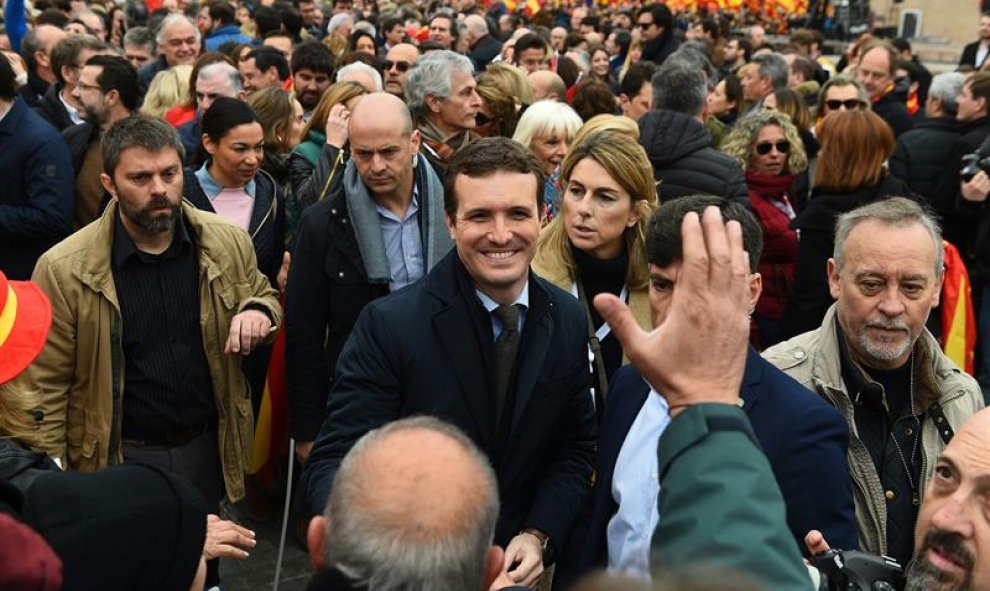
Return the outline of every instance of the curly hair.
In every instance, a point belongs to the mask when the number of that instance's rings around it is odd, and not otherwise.
[[[808,161],[803,144],[796,127],[791,121],[790,117],[783,113],[776,111],[757,111],[744,117],[737,122],[734,128],[724,140],[720,147],[721,151],[736,159],[741,165],[744,170],[749,168],[753,147],[758,134],[764,127],[773,125],[783,129],[785,137],[791,145],[787,160],[787,170],[789,174],[795,174],[807,169]]]

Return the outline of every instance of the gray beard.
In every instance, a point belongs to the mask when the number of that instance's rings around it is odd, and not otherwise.
[[[952,584],[951,580],[945,580],[943,573],[935,568],[919,554],[912,559],[908,566],[906,573],[906,585],[903,591],[972,591],[972,571],[967,572],[965,577],[958,586]]]

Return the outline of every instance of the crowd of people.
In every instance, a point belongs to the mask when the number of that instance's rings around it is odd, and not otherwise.
[[[546,6],[533,14],[469,0],[393,3],[344,0],[203,1],[5,0],[0,35],[0,228],[0,587],[15,589],[219,589],[219,560],[247,560],[257,541],[242,517],[267,508],[250,459],[265,390],[279,379],[287,391],[288,461],[300,465],[292,506],[314,563],[311,589],[811,589],[823,582],[807,561],[831,548],[888,556],[905,570],[899,589],[990,590],[986,483],[990,474],[990,251],[990,12],[955,67],[933,76],[904,39],[857,38],[834,64],[817,29],[768,37],[760,22],[728,13],[673,13],[664,3]]]

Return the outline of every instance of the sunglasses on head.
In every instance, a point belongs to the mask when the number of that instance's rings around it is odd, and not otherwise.
[[[410,63],[406,61],[397,61],[385,60],[383,63],[383,69],[386,71],[392,70],[394,66],[401,74],[407,72],[410,67]]]
[[[788,153],[790,148],[790,142],[786,140],[781,140],[775,143],[773,142],[762,142],[755,145],[755,150],[758,155],[768,155],[775,146],[777,151],[782,154]]]
[[[831,110],[839,110],[841,106],[844,107],[848,110],[854,110],[860,108],[861,102],[857,99],[847,99],[845,100],[831,99],[825,101],[825,105]]]

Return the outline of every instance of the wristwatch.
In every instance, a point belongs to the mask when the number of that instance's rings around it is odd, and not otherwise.
[[[553,547],[549,535],[536,528],[530,527],[526,527],[519,533],[527,533],[537,538],[540,543],[542,554],[543,565],[546,567],[553,563],[554,555]]]

